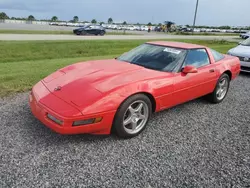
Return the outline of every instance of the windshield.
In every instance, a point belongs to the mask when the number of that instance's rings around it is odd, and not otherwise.
[[[161,71],[172,72],[177,65],[184,60],[185,56],[186,56],[187,50],[170,47],[167,47],[149,44],[143,44],[138,47],[119,57],[118,60],[127,62],[141,66],[151,69]]]
[[[242,45],[246,46],[250,46],[250,38],[249,38],[245,40],[240,43]]]

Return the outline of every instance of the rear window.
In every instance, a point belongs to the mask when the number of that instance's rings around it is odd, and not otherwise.
[[[223,59],[224,57],[225,56],[220,53],[212,49],[210,49],[211,52],[214,58],[215,62],[217,62]]]

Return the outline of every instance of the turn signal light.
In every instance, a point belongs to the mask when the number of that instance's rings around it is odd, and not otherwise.
[[[85,120],[74,121],[73,124],[73,126],[79,126],[84,125],[97,123],[101,121],[102,119],[102,117],[97,117],[99,118],[93,118]]]
[[[47,118],[56,123],[60,125],[64,124],[63,123],[63,121],[58,119],[50,114],[47,114]]]

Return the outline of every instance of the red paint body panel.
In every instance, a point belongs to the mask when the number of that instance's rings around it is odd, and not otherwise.
[[[213,91],[221,74],[228,70],[234,80],[240,71],[240,63],[239,59],[231,56],[227,56],[219,62],[215,62],[213,56],[208,48],[201,46],[192,44],[169,42],[149,42],[153,44],[189,49],[196,48],[204,48],[207,50],[211,64],[203,67],[199,68],[197,73],[191,73],[187,74],[179,73],[170,73],[151,70],[135,65],[113,59],[107,60],[92,61],[74,64],[61,69],[45,78],[33,87],[30,98],[30,105],[32,113],[42,122],[48,127],[61,134],[77,134],[81,133],[102,134],[109,134],[112,126],[113,119],[118,108],[128,97],[137,93],[146,93],[150,95],[155,99],[156,107],[156,112],[194,99],[210,93]],[[79,120],[84,120],[101,117],[102,121],[98,123],[80,126],[76,127],[72,126],[73,122]],[[63,125],[59,125],[46,117],[48,113],[63,121]],[[54,89],[60,86],[59,91]]]
[[[46,89],[40,81],[37,85],[35,85],[30,94],[30,100],[29,102],[31,110],[34,116],[38,119],[49,128],[60,134],[77,134],[82,133],[105,134],[109,134],[110,132],[112,122],[114,117],[115,111],[106,112],[97,114],[93,114],[88,116],[81,115],[80,111],[75,109],[75,108],[66,103],[62,100],[56,97],[49,93],[47,89]],[[96,117],[103,117],[102,121],[99,123],[88,125],[72,127],[73,122],[79,120],[95,118]],[[48,113],[60,120],[63,120],[63,125],[59,125],[46,117]],[[43,104],[42,101],[47,101],[47,105]],[[47,96],[44,98],[39,98],[43,96]],[[56,102],[56,106],[52,105]],[[39,93],[39,96],[36,94]],[[50,97],[52,98],[45,98]]]

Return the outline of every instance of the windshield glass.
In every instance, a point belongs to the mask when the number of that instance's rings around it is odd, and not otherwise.
[[[241,42],[241,45],[248,46],[250,46],[250,38],[247,39]]]
[[[187,50],[170,47],[167,47],[149,44],[143,44],[138,47],[119,57],[118,60],[127,62],[148,68],[150,69],[157,70],[161,71],[172,72],[177,65],[184,60],[185,56],[186,56]]]

